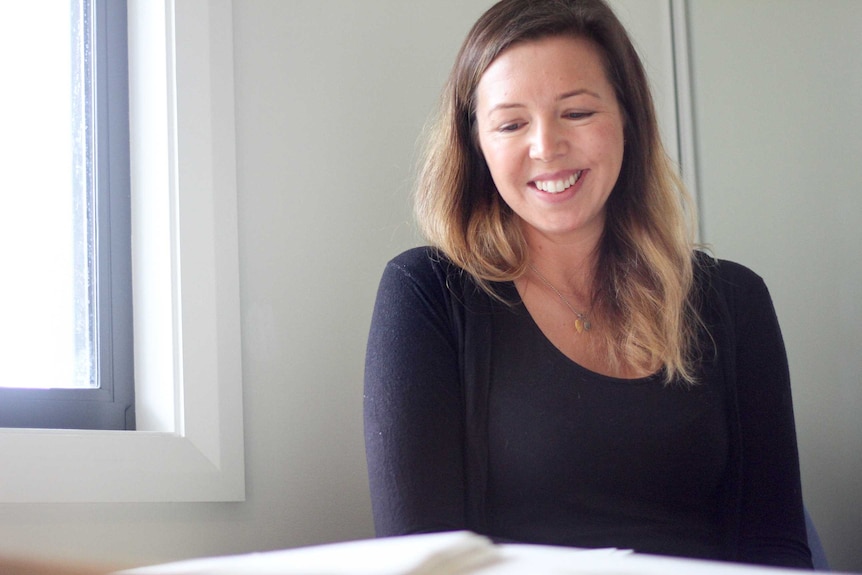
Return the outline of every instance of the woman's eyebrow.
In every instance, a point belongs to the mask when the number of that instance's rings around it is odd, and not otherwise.
[[[588,95],[600,100],[602,99],[598,93],[584,88],[580,88],[562,93],[557,97],[557,101],[561,101],[570,98],[582,95]],[[522,108],[526,107],[526,105],[518,102],[502,102],[493,106],[487,111],[486,115],[489,116],[495,112],[503,110]]]
[[[581,95],[588,95],[596,98],[597,99],[602,99],[600,95],[596,92],[586,89],[582,88],[563,93],[557,98],[559,102],[560,101],[569,98]]]

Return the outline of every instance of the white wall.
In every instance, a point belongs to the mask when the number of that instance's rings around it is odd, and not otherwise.
[[[862,1],[849,0],[698,0],[689,2],[704,240],[713,244],[716,255],[743,262],[762,274],[770,288],[784,333],[791,367],[805,498],[834,568],[862,571],[862,417],[862,225],[862,76]]]

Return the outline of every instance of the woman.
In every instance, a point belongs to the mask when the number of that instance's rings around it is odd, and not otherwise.
[[[416,198],[418,220],[432,247],[410,250],[390,262],[381,281],[368,344],[365,407],[367,452],[375,523],[378,536],[468,528],[497,540],[588,547],[621,547],[642,552],[811,568],[806,539],[787,362],[772,302],[761,279],[741,265],[711,259],[694,248],[685,195],[662,148],[644,70],[621,24],[602,0],[503,0],[483,15],[470,32],[456,60],[429,144]]]

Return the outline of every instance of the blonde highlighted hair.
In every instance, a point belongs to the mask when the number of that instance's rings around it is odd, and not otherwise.
[[[598,248],[593,290],[593,316],[609,327],[604,345],[610,362],[649,371],[663,366],[667,383],[677,378],[694,383],[699,319],[692,299],[694,234],[692,204],[661,144],[652,98],[643,66],[621,23],[602,0],[503,0],[487,11],[473,26],[460,50],[441,99],[439,113],[429,131],[415,198],[415,213],[421,229],[428,241],[474,278],[477,283],[494,296],[492,282],[513,281],[525,273],[529,266],[526,242],[512,212],[498,194],[475,137],[475,92],[480,79],[495,57],[514,44],[548,37],[568,35],[590,39],[602,52],[607,76],[614,89],[624,117],[625,152],[619,178],[606,204],[606,226]]]

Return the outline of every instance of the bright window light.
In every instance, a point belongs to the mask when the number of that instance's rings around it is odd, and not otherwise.
[[[98,386],[93,358],[92,266],[93,240],[89,222],[93,203],[88,199],[92,179],[88,89],[84,87],[89,77],[89,44],[84,38],[83,9],[68,0],[53,0],[49,2],[11,2],[4,4],[0,27],[0,67],[5,77],[0,95],[0,192],[3,206],[0,210],[0,258],[4,271],[0,289],[0,387],[29,388],[85,388]]]

